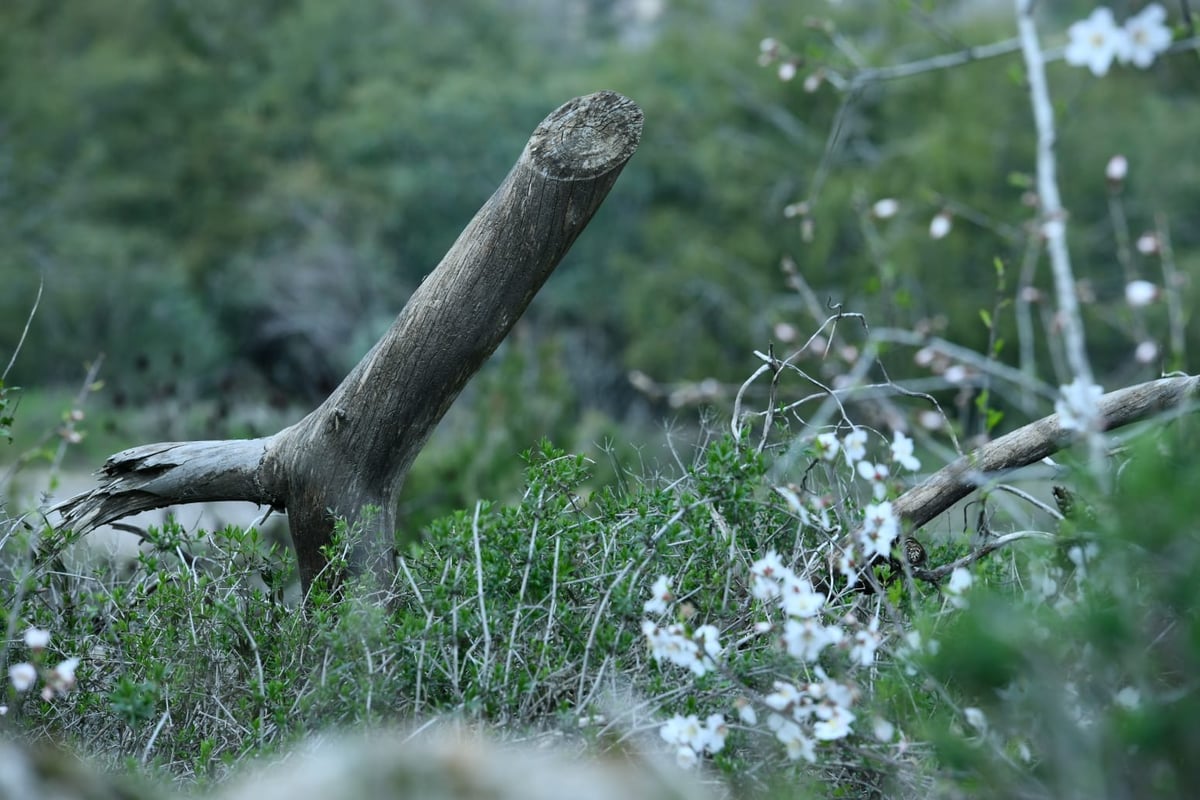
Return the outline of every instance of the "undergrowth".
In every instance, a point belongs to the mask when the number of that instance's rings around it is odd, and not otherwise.
[[[757,451],[727,435],[703,443],[679,470],[595,488],[588,459],[543,443],[526,453],[526,489],[519,504],[484,504],[437,520],[422,542],[399,555],[393,585],[352,584],[336,593],[319,581],[303,605],[284,599],[296,575],[289,555],[266,543],[255,530],[187,531],[172,523],[150,530],[134,564],[70,559],[73,535],[9,520],[0,546],[6,665],[26,658],[19,635],[28,627],[50,632],[53,657],[80,658],[74,690],[48,697],[9,690],[4,726],[30,737],[68,742],[111,765],[197,787],[221,781],[233,766],[317,731],[403,724],[449,715],[512,733],[553,730],[599,752],[623,741],[649,746],[670,714],[722,715],[725,746],[703,758],[737,793],[846,794],[1016,796],[1133,796],[1143,787],[1174,795],[1188,785],[1197,653],[1194,580],[1200,559],[1196,527],[1175,488],[1200,478],[1200,466],[1179,436],[1147,436],[1111,494],[1079,489],[1077,511],[1044,539],[1022,542],[973,565],[974,586],[960,596],[880,567],[873,573],[883,593],[845,587],[823,559],[832,538],[820,525],[805,525],[772,476],[773,448]],[[770,550],[810,580],[826,576],[824,613],[850,633],[878,620],[878,652],[847,667],[847,647],[832,647],[807,662],[789,656],[755,587],[759,560]],[[853,732],[818,744],[813,761],[792,757],[745,706],[770,715],[780,679],[843,682],[856,693]],[[643,634],[652,584],[662,576],[673,588],[671,617],[689,631],[712,624],[724,647],[703,675],[656,662]],[[969,551],[962,541],[931,543],[933,565]],[[333,556],[351,549],[356,532],[341,525]],[[857,500],[846,495],[832,513],[853,516]],[[810,444],[808,472],[829,467]]]

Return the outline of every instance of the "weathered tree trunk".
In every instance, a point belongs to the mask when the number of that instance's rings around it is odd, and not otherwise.
[[[262,439],[154,444],[126,450],[109,458],[101,469],[101,486],[59,505],[64,526],[84,531],[140,511],[193,502],[244,500],[287,510],[303,588],[307,589],[325,564],[321,549],[331,541],[336,516],[365,525],[363,550],[355,554],[355,568],[390,566],[396,496],[413,461],[463,386],[497,347],[599,207],[639,143],[643,116],[635,103],[613,92],[601,92],[568,102],[540,123],[508,176],[459,237],[436,270],[423,281],[388,331],[322,405],[295,425]],[[377,515],[363,517],[365,506],[378,507]]]

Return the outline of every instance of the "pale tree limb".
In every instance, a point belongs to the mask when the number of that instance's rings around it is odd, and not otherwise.
[[[893,508],[910,529],[918,529],[978,488],[985,486],[998,473],[1036,463],[1069,445],[1076,439],[1076,432],[1063,429],[1059,423],[1058,414],[1054,414],[1024,426],[957,459],[893,501]],[[1102,427],[1107,430],[1116,429],[1169,412],[1190,412],[1200,381],[1197,375],[1159,379],[1118,390],[1102,396],[1098,404]]]
[[[135,447],[110,456],[99,471],[100,486],[92,491],[66,500],[51,510],[61,512],[64,526],[82,532],[142,512],[179,504],[240,500],[278,507],[283,507],[283,496],[273,495],[261,481],[261,464],[275,437],[252,439],[159,443]]]
[[[1093,373],[1087,356],[1085,335],[1066,238],[1067,216],[1062,204],[1056,174],[1054,114],[1045,71],[1045,61],[1033,15],[1034,0],[1015,0],[1018,30],[1025,62],[1037,135],[1037,187],[1041,218],[1039,232],[1045,239],[1055,286],[1066,356],[1074,377],[1088,385],[1094,384]]]

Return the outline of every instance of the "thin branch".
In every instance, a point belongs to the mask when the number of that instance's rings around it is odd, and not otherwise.
[[[77,421],[73,412],[81,410],[92,391],[104,360],[104,354],[100,353],[90,365],[63,427],[60,430],[61,437],[49,469],[52,480],[60,468],[68,447],[75,432]]]
[[[1156,234],[1165,289],[1164,293],[1168,314],[1169,343],[1170,351],[1175,367],[1181,368],[1185,361],[1186,340],[1184,335],[1186,320],[1180,296],[1182,284],[1175,262],[1170,236],[1169,224],[1165,215],[1160,211],[1155,214]]]
[[[989,541],[970,553],[956,560],[931,569],[912,568],[913,576],[918,579],[933,583],[938,583],[958,568],[967,566],[985,557],[991,553],[1019,540],[1035,538],[1053,542],[1057,538],[1049,532],[1033,530],[1026,530],[1005,534]]]
[[[887,328],[874,328],[871,335],[874,340],[918,347],[928,347],[957,361],[1005,381],[1025,393],[1031,393],[1046,400],[1055,400],[1057,393],[1054,388],[1020,370],[988,358],[978,352],[938,337],[931,337],[903,329]],[[1022,410],[1030,414],[1037,408],[1035,403],[1031,398],[1028,403],[1022,402]]]
[[[1018,29],[1022,52],[1024,56],[1037,135],[1037,189],[1042,215],[1040,229],[1045,238],[1055,285],[1066,354],[1073,376],[1088,385],[1094,384],[1093,373],[1087,356],[1084,331],[1066,238],[1067,216],[1062,204],[1056,175],[1054,114],[1045,73],[1045,61],[1033,16],[1033,0],[1015,0]]]
[[[44,280],[39,280],[38,290],[33,304],[27,317],[26,322],[20,337],[11,357],[4,371],[0,376],[0,383],[5,381],[17,358],[22,349],[34,318],[38,309],[43,292],[44,284]]]
[[[1001,41],[967,48],[959,51],[942,54],[925,59],[878,68],[870,68],[856,72],[848,79],[834,72],[828,74],[830,82],[838,89],[848,91],[857,91],[872,83],[888,81],[914,76],[924,73],[943,70],[979,61],[1011,54],[1021,50],[1021,43],[1019,39],[1014,38]]]
[[[477,501],[472,522],[472,529],[477,585],[477,593],[482,627],[483,643],[483,669],[479,671],[483,678],[483,690],[489,689],[491,670],[491,639],[485,598],[479,527],[479,519],[482,501]]]
[[[1064,515],[1057,509],[1053,507],[1029,493],[1014,486],[1007,484],[999,484],[994,487],[997,491],[1003,491],[1012,494],[1049,515],[1055,519],[1060,521],[1064,519]]]

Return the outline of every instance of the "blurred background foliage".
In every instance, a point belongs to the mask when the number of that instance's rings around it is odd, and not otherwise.
[[[86,362],[105,352],[105,440],[262,434],[274,428],[252,409],[278,408],[287,422],[323,398],[383,330],[506,173],[539,120],[572,96],[607,88],[630,95],[647,113],[643,143],[602,210],[517,329],[466,395],[413,477],[413,484],[466,497],[496,485],[492,452],[505,463],[543,434],[568,447],[647,427],[679,409],[630,385],[631,370],[668,386],[711,379],[727,399],[785,322],[803,339],[816,325],[779,267],[791,257],[817,297],[866,313],[872,325],[919,326],[981,350],[988,345],[979,310],[996,307],[995,259],[1017,268],[1025,252],[1035,142],[1019,54],[839,93],[826,81],[807,92],[802,81],[824,68],[852,74],[848,53],[815,20],[829,20],[865,65],[886,66],[1013,36],[1010,3],[654,0],[208,0],[92,0],[76,3],[6,0],[0,14],[0,355],[13,352],[40,280],[46,293],[10,382],[46,390],[79,383]],[[1133,236],[1165,221],[1184,278],[1200,268],[1200,193],[1198,60],[1187,53],[1161,60],[1150,70],[1116,69],[1102,80],[1057,62],[1049,68],[1060,128],[1057,149],[1077,272],[1091,287],[1088,320],[1092,356],[1105,387],[1156,376],[1161,368],[1190,368],[1182,352],[1166,363],[1136,364],[1103,168],[1117,152],[1132,165],[1120,199]],[[1068,22],[1087,15],[1092,2],[1064,2],[1040,9],[1047,46],[1061,45]],[[770,35],[800,59],[794,82],[756,63],[761,39]],[[1002,360],[1015,359],[1013,312],[997,315]],[[910,350],[884,354],[893,379],[915,374]],[[944,207],[956,212],[953,232],[934,241],[928,223]],[[883,196],[900,200],[899,216],[875,221],[867,210]],[[1151,337],[1166,342],[1165,313],[1156,306],[1146,316]],[[1133,253],[1137,269],[1161,284],[1158,261]],[[1044,329],[1039,329],[1039,374],[1052,377]],[[808,215],[786,217],[785,208],[806,199]],[[1178,288],[1186,310],[1196,289],[1185,280]],[[1116,3],[1118,19],[1144,4]],[[1043,263],[1033,284],[1052,286]]]

